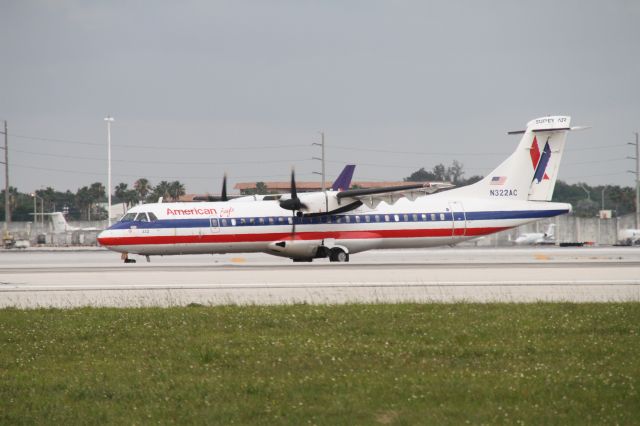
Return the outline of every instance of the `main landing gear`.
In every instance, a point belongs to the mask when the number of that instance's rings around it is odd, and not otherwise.
[[[348,262],[349,260],[349,254],[347,253],[342,249],[338,247],[335,247],[330,250],[329,258],[331,262]]]

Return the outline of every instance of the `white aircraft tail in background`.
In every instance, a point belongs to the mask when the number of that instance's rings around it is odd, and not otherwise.
[[[89,227],[81,228],[72,226],[68,224],[62,212],[54,212],[50,213],[39,213],[50,217],[52,226],[52,232],[56,234],[75,231],[97,231],[102,229],[94,227]]]
[[[524,233],[518,236],[514,242],[517,245],[546,245],[555,244],[555,240],[554,229],[556,225],[552,223],[548,226],[547,230],[543,233]]]

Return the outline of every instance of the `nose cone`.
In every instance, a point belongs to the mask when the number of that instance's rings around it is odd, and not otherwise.
[[[101,231],[97,237],[97,239],[98,243],[102,246],[105,247],[108,245],[106,244],[109,230],[103,230],[102,233]]]

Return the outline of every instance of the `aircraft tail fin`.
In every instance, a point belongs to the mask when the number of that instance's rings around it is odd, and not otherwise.
[[[484,198],[499,198],[517,200],[550,201],[552,197],[565,144],[567,134],[571,129],[570,124],[571,118],[567,116],[552,116],[531,120],[527,125],[526,130],[512,132],[508,134],[523,134],[522,138],[515,152],[482,180],[474,184],[454,190],[466,196]]]
[[[545,236],[548,237],[554,237],[554,235],[555,223],[551,223],[545,232]]]
[[[352,178],[356,165],[346,165],[331,187],[331,189],[335,191],[346,190],[350,188]]]
[[[51,220],[53,227],[53,232],[56,233],[62,233],[67,231],[68,229],[68,225],[64,216],[62,212],[55,212],[51,214]]]

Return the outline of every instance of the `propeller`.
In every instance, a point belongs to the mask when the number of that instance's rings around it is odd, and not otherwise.
[[[228,202],[227,189],[227,174],[225,173],[223,177],[222,188],[220,199],[220,201],[226,202],[227,200]]]
[[[295,239],[296,229],[296,218],[298,215],[302,215],[300,211],[302,208],[306,208],[306,204],[302,203],[297,194],[294,169],[292,167],[291,176],[291,194],[289,199],[280,200],[279,204],[281,208],[292,211],[292,227],[291,240]],[[296,211],[298,212],[296,215]]]
[[[291,195],[289,199],[280,200],[279,204],[281,208],[288,210],[294,211],[299,211],[307,206],[298,198],[295,180],[295,173],[292,168],[291,177]]]

